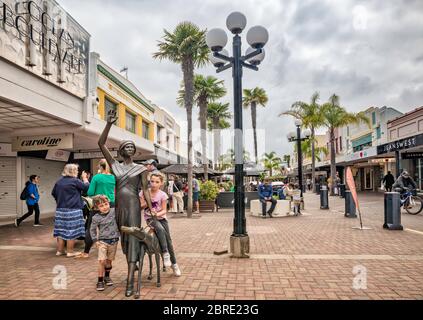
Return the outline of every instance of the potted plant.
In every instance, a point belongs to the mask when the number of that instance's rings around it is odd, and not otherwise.
[[[215,210],[215,205],[216,199],[219,193],[219,189],[217,184],[212,181],[209,180],[201,184],[200,195],[199,208],[201,212],[208,211],[210,211],[214,212]]]

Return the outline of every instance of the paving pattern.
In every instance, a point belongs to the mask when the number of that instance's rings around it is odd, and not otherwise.
[[[297,217],[291,216],[278,219],[264,219],[247,215],[247,227],[250,237],[250,259],[233,259],[229,254],[216,256],[212,252],[228,249],[233,222],[233,211],[221,210],[217,213],[204,213],[191,219],[178,215],[169,217],[174,245],[183,276],[176,278],[168,271],[162,275],[162,287],[156,288],[154,280],[148,281],[146,271],[142,278],[143,283],[141,299],[343,299],[423,299],[423,214],[413,216],[403,213],[401,221],[406,231],[391,231],[383,229],[383,194],[359,194],[364,224],[372,230],[353,230],[353,226],[359,226],[359,219],[344,218],[344,200],[337,197],[330,197],[330,210],[319,210],[319,196],[306,193],[306,215]],[[52,236],[52,220],[45,220],[45,227],[33,228],[32,221],[24,222],[18,230],[12,226],[0,226],[0,299],[62,299],[81,300],[104,299],[125,299],[126,259],[119,248],[112,272],[115,285],[100,293],[95,290],[97,271],[96,249],[92,250],[89,259],[81,260],[55,256],[55,240]],[[83,243],[79,243],[77,248],[82,249]]]

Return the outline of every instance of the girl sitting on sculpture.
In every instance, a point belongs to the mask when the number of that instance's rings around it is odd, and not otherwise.
[[[154,228],[162,250],[164,263],[164,267],[172,267],[175,276],[180,276],[181,272],[177,264],[173,246],[168,222],[166,218],[167,208],[167,201],[168,197],[166,193],[161,190],[164,180],[162,173],[152,173],[150,177],[150,186],[149,188],[152,206],[151,213],[144,196],[143,191],[140,192],[140,196],[141,208],[144,209],[144,217],[148,226]],[[153,218],[154,215],[156,219]]]

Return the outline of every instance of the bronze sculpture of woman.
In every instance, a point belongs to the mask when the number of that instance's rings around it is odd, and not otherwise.
[[[107,123],[105,128],[99,139],[98,144],[104,156],[112,170],[116,180],[116,193],[115,206],[117,223],[120,231],[122,226],[131,227],[141,227],[141,210],[139,196],[139,191],[143,189],[148,205],[151,207],[150,195],[147,188],[148,187],[147,170],[145,166],[134,163],[132,158],[136,151],[135,145],[133,141],[124,141],[120,144],[119,151],[119,155],[124,159],[121,164],[114,158],[105,144],[111,127],[117,120],[116,111],[110,110],[107,117]],[[128,297],[133,294],[134,280],[134,274],[139,255],[139,250],[138,239],[128,234],[121,231],[121,241],[122,249],[127,258],[128,268],[127,284],[125,295]]]

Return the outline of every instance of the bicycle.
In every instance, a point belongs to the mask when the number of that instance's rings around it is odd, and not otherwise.
[[[422,211],[423,207],[423,200],[419,196],[415,195],[412,191],[408,190],[406,191],[400,195],[400,207],[404,207],[404,208],[409,214],[416,215]]]

